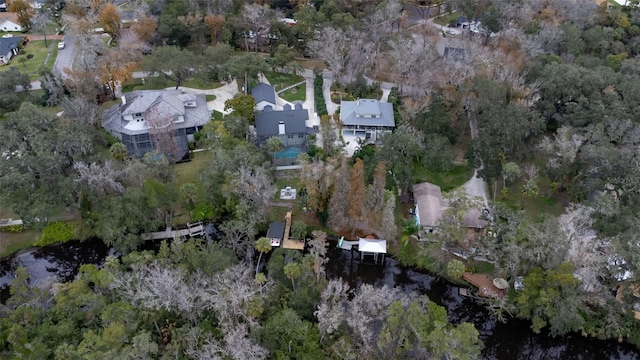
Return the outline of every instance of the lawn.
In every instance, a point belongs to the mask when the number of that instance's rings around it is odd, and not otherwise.
[[[435,172],[428,169],[423,164],[415,164],[414,171],[414,177],[415,183],[428,182],[432,183],[441,187],[441,190],[445,192],[452,190],[462,185],[469,180],[470,180],[473,175],[474,169],[469,165],[455,165],[451,171],[445,172]]]
[[[213,110],[213,118],[216,120],[222,120],[222,119],[224,115],[222,112],[215,110]]]
[[[440,17],[436,17],[434,20],[435,23],[440,25],[447,26],[451,24],[457,20],[459,16],[459,14],[458,13],[454,11],[454,12],[448,14]]]
[[[200,151],[192,154],[191,161],[177,164],[174,166],[175,186],[178,191],[183,184],[192,183],[196,185],[198,192],[199,198],[203,198],[205,194],[205,190],[200,178],[202,170],[208,168],[211,157],[211,153],[208,151]],[[186,223],[190,220],[187,213],[182,213],[182,208],[179,202],[174,205],[174,213],[176,214],[173,219],[173,225],[182,225]]]
[[[306,101],[306,83],[304,83],[285,91],[278,94],[279,97],[289,102],[300,101]]]
[[[206,95],[205,98],[206,96],[206,100],[207,102],[214,101],[217,97],[214,95]]]
[[[47,40],[48,47],[45,48],[44,41],[36,40],[34,41],[30,41],[17,56],[12,58],[10,64],[0,67],[0,72],[9,70],[11,67],[15,67],[22,73],[27,74],[32,81],[37,80],[40,76],[38,70],[44,64],[48,69],[52,69],[58,51],[57,46],[58,41]],[[47,63],[45,65],[45,60],[50,47],[52,49],[52,53]],[[34,58],[27,59],[28,54],[32,54]]]
[[[162,76],[156,77],[148,77],[144,79],[134,79],[123,87],[123,92],[128,92],[138,90],[157,90],[169,88],[175,88],[176,83]],[[183,82],[180,86],[204,90],[219,88],[225,84],[217,82],[209,82],[199,78],[195,78]]]
[[[292,85],[305,81],[303,76],[284,73],[276,72],[267,72],[264,74],[276,91],[277,92],[280,90]],[[306,91],[302,91],[302,96],[304,97]]]
[[[556,193],[549,195],[550,181],[545,177],[540,177],[538,184],[539,190],[537,195],[526,199],[524,209],[530,219],[537,220],[542,213],[554,216],[561,216],[565,211],[564,203],[569,201],[565,199],[565,194]],[[520,193],[522,186],[524,186],[524,180],[520,179],[517,183],[510,187],[507,199],[498,191],[496,198],[515,209],[522,209]]]

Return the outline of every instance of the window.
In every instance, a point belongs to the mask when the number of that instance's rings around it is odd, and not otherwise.
[[[292,139],[295,137],[292,135],[288,135],[288,139]]]
[[[141,117],[142,115],[142,113],[136,113],[135,116],[137,117]]]

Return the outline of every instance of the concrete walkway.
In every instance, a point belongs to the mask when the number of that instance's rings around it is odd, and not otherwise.
[[[212,95],[216,96],[216,100],[208,101],[207,106],[208,110],[215,110],[220,112],[224,114],[228,114],[230,112],[224,110],[225,104],[226,101],[232,98],[240,92],[235,81],[232,81],[219,88],[205,90],[185,87],[178,87],[185,93]],[[174,86],[169,88],[165,88],[168,90],[176,88]]]

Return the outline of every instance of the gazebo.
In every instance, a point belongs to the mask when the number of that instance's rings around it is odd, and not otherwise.
[[[358,245],[358,249],[361,254],[361,261],[364,260],[365,255],[371,255],[375,264],[378,264],[379,259],[381,264],[383,264],[385,255],[387,252],[387,247],[386,240],[376,239],[359,238]]]

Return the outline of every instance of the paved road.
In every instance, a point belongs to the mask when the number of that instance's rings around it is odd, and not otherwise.
[[[60,71],[63,77],[63,78],[67,77],[66,73],[64,72],[64,68],[71,68],[73,61],[75,53],[75,41],[71,35],[57,35],[53,36],[47,36],[47,40],[61,40],[65,41],[65,48],[58,51],[58,54],[54,63],[54,67]],[[39,80],[36,80],[31,83],[32,90],[36,90],[41,89],[41,84]],[[31,36],[31,35],[27,37],[31,40],[42,40],[45,38],[42,36]]]

